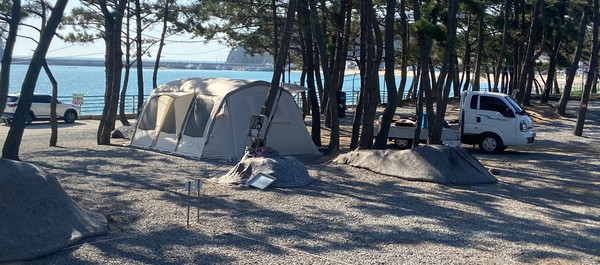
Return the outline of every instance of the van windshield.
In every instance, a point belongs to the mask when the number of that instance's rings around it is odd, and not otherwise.
[[[516,114],[521,115],[526,115],[526,112],[521,108],[520,107],[510,96],[506,96],[505,98],[507,102],[508,101],[515,111]]]

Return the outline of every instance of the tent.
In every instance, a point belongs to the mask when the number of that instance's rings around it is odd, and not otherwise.
[[[248,130],[251,114],[260,114],[271,83],[263,81],[225,79],[221,78],[186,78],[169,82],[154,89],[147,100],[138,118],[137,125],[130,142],[131,146],[144,148],[199,158],[240,159],[251,142],[248,136]],[[291,93],[297,93],[297,86],[291,92],[281,88],[272,112],[271,122],[266,140],[267,145],[284,155],[305,154],[320,154],[309,135],[299,109]]]

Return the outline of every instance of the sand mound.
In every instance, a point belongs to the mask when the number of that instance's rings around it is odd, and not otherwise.
[[[260,157],[248,157],[244,156],[239,163],[226,174],[215,179],[218,183],[231,184],[237,184],[246,186],[249,179],[259,173],[269,174],[277,179],[270,185],[274,187],[287,188],[304,186],[310,184],[313,180],[308,173],[306,166],[295,158],[290,156],[281,156],[275,149],[267,148],[267,151]]]
[[[85,237],[108,233],[107,222],[103,215],[83,208],[76,204],[64,191],[55,177],[40,168],[29,163],[0,159],[0,221],[0,262],[34,259],[57,251]]]
[[[332,163],[345,164],[361,168],[364,168],[377,173],[394,176],[408,180],[425,181],[446,184],[475,184],[494,183],[498,180],[492,175],[480,164],[478,160],[465,150],[461,148],[438,145],[427,145],[408,150],[357,150],[337,157]]]

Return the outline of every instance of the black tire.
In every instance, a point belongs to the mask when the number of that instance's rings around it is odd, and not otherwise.
[[[481,152],[490,154],[494,153],[498,153],[504,150],[504,146],[502,141],[500,137],[498,135],[491,133],[484,133],[480,138],[479,147]]]
[[[25,125],[31,125],[33,120],[35,119],[35,116],[31,111],[27,113],[27,115],[25,119]]]
[[[77,115],[76,111],[72,110],[67,110],[64,115],[63,118],[66,124],[67,123],[73,123],[78,118]]]
[[[412,147],[412,140],[407,139],[395,138],[394,140],[394,144],[400,149],[408,149]]]

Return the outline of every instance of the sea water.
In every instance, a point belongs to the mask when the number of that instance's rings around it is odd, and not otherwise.
[[[66,66],[50,65],[51,70],[58,84],[58,92],[59,98],[66,102],[75,92],[84,94],[84,105],[95,97],[99,103],[105,92],[105,68],[93,66]],[[245,79],[271,81],[273,73],[265,71],[244,71],[222,70],[176,69],[159,69],[157,76],[157,85],[163,84],[173,80],[195,77],[214,78]],[[355,104],[360,90],[360,77],[357,73],[344,76],[343,89],[346,94],[346,104]],[[11,66],[11,73],[9,94],[19,94],[28,66],[16,64]],[[46,73],[42,70],[39,76],[34,93],[45,94],[51,94],[52,86]],[[136,69],[131,68],[129,77],[127,95],[137,96],[137,78]],[[152,82],[153,69],[143,69],[144,81],[144,95],[149,95],[153,89]],[[285,71],[285,82],[298,84],[302,73],[293,71],[289,72]],[[384,78],[380,75],[380,88],[382,101],[387,102]],[[82,108],[83,114],[93,114],[101,112],[101,108]],[[405,93],[407,93],[413,78],[407,77]],[[396,77],[396,85],[400,84],[400,77]],[[129,106],[136,105],[130,102]]]

